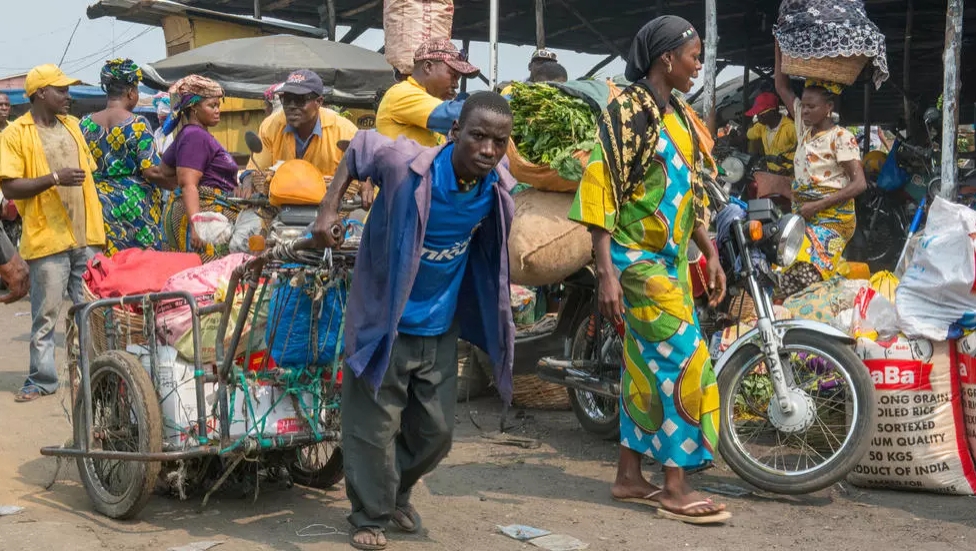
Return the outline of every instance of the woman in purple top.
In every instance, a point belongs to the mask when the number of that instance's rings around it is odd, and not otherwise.
[[[226,202],[227,196],[236,192],[238,167],[235,161],[207,129],[220,123],[220,104],[223,94],[220,85],[214,81],[197,75],[190,75],[174,84],[170,89],[172,111],[163,128],[164,133],[169,134],[179,126],[179,131],[172,144],[163,155],[162,162],[170,170],[175,169],[179,187],[170,197],[164,218],[166,237],[171,250],[197,252],[205,263],[227,254],[227,243],[210,243],[203,241],[193,223],[194,217],[203,212],[216,212],[225,216],[232,225],[236,220],[239,208]]]

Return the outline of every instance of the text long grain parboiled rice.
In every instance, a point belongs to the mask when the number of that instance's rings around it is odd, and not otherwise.
[[[858,340],[856,351],[870,372],[875,385],[877,421],[868,452],[847,478],[857,486],[928,491],[947,494],[972,495],[976,492],[976,473],[967,443],[964,427],[956,347],[955,341],[935,343],[924,340],[911,340],[901,337],[888,342],[876,343],[863,338]]]
[[[965,431],[971,453],[976,457],[976,357],[964,352],[961,341],[957,349],[958,354],[956,363],[960,377],[961,387],[961,397]]]

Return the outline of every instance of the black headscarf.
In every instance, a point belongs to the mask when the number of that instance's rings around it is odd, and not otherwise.
[[[654,61],[665,53],[673,51],[699,35],[689,21],[675,15],[665,15],[656,18],[645,25],[637,34],[633,41],[627,60],[625,76],[630,82],[635,82],[646,77]]]

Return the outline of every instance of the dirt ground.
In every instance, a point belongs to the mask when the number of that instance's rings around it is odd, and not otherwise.
[[[496,399],[482,399],[458,409],[454,450],[441,466],[421,483],[414,495],[428,532],[426,536],[406,536],[391,532],[391,550],[503,550],[535,549],[499,534],[496,525],[525,524],[576,537],[595,550],[641,549],[684,550],[828,549],[832,551],[876,549],[915,550],[972,549],[976,538],[976,499],[864,490],[841,484],[814,495],[793,498],[756,494],[735,498],[717,495],[735,515],[726,527],[702,528],[656,518],[649,509],[612,502],[608,488],[614,472],[615,444],[599,440],[581,430],[571,412],[512,411],[510,421],[518,427],[512,434],[532,439],[538,447],[520,448],[486,437],[487,431],[497,430],[501,409]],[[160,550],[206,540],[223,542],[219,549],[300,551],[346,549],[347,504],[342,486],[326,492],[299,488],[263,488],[257,500],[217,497],[202,511],[199,500],[183,501],[155,495],[136,521],[116,522],[93,513],[72,461],[66,462],[55,485],[46,490],[56,471],[57,460],[39,456],[39,447],[66,442],[71,433],[57,396],[26,404],[14,404],[13,397],[28,369],[29,303],[0,307],[0,428],[0,504],[25,507],[23,513],[0,518],[0,550]],[[692,478],[699,489],[744,484],[723,465]]]

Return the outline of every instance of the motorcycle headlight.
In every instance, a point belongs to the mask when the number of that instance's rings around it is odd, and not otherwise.
[[[725,178],[729,183],[734,184],[738,183],[745,177],[746,169],[746,165],[744,161],[734,156],[728,156],[721,163],[721,167],[725,174]]]
[[[304,228],[296,227],[273,227],[271,231],[271,235],[274,239],[275,242],[291,241],[303,238],[307,231]]]
[[[777,222],[779,238],[777,249],[778,265],[785,267],[791,265],[796,259],[803,245],[805,230],[805,223],[801,216],[793,214],[787,214]]]

